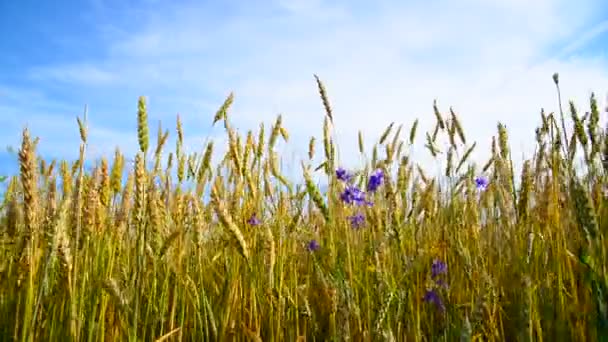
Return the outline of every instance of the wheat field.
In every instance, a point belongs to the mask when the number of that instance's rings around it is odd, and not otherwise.
[[[229,110],[235,98],[231,93],[211,120],[224,126],[228,141],[228,153],[213,161],[214,141],[210,141],[197,153],[184,153],[182,124],[177,118],[177,146],[164,158],[169,131],[159,128],[155,142],[149,130],[145,97],[139,97],[137,113],[139,151],[131,164],[119,150],[107,158],[88,160],[86,116],[77,120],[81,141],[78,161],[46,161],[36,154],[37,139],[25,128],[18,154],[19,174],[8,176],[0,216],[1,239],[0,284],[0,339],[19,341],[565,341],[608,341],[608,258],[605,238],[608,231],[608,128],[599,127],[600,111],[594,94],[583,116],[572,102],[562,112],[539,114],[535,151],[515,175],[506,125],[499,122],[487,164],[476,166],[468,159],[478,144],[466,140],[464,125],[452,109],[445,111],[434,105],[435,129],[424,133],[428,152],[444,166],[444,178],[431,177],[405,153],[418,135],[418,119],[409,126],[390,124],[368,152],[360,133],[358,145],[365,164],[355,170],[345,169],[338,160],[329,95],[319,77],[315,78],[325,116],[320,138],[311,137],[308,158],[299,165],[305,182],[298,184],[282,173],[276,143],[289,141],[289,134],[279,115],[273,125],[240,135],[230,122]],[[320,191],[318,178],[326,179],[327,191]],[[559,95],[558,74],[553,78]],[[91,170],[84,167],[86,161],[95,165]],[[574,129],[566,130],[566,117]],[[311,162],[320,155],[322,164]]]

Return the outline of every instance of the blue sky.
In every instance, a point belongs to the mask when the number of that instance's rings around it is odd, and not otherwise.
[[[442,111],[452,106],[460,115],[470,140],[478,141],[477,161],[484,161],[498,120],[507,124],[517,159],[522,152],[530,156],[539,110],[556,111],[556,96],[550,75],[560,72],[564,99],[574,99],[583,112],[588,106],[588,96],[595,91],[603,107],[608,89],[608,3],[600,0],[540,0],[532,2],[521,0],[346,1],[298,0],[244,1],[87,0],[83,1],[21,1],[0,1],[0,146],[18,146],[22,128],[26,126],[41,139],[39,150],[45,157],[75,159],[78,153],[78,132],[75,118],[88,105],[91,156],[110,155],[117,145],[129,155],[136,151],[136,120],[137,96],[144,95],[148,98],[151,130],[155,137],[158,121],[173,132],[178,112],[184,123],[188,149],[200,151],[206,138],[223,139],[221,127],[210,129],[213,113],[232,90],[236,94],[231,119],[240,130],[256,129],[260,122],[271,123],[280,112],[292,136],[291,147],[283,147],[286,163],[297,168],[311,134],[320,137],[324,113],[312,74],[318,74],[326,84],[333,107],[342,156],[346,163],[356,165],[356,134],[362,128],[369,145],[392,120],[408,128],[417,117],[421,120],[421,130],[433,128],[432,101],[437,98]],[[0,151],[0,173],[12,170],[14,156]],[[416,151],[421,162],[429,161],[423,153]]]

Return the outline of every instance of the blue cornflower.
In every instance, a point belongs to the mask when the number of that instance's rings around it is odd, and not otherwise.
[[[340,180],[344,182],[350,182],[352,178],[352,174],[351,174],[345,169],[341,167],[336,170],[336,177]]]
[[[360,228],[365,222],[365,217],[362,213],[358,213],[356,214],[348,217],[348,218],[350,221],[352,227],[356,229],[356,228]]]
[[[255,213],[251,215],[251,216],[247,221],[247,223],[253,226],[257,226],[257,225],[261,224],[261,222],[257,217]]]
[[[435,259],[432,264],[431,269],[432,278],[435,278],[442,274],[445,274],[447,271],[447,265],[443,262],[439,260]]]
[[[476,188],[483,191],[487,189],[489,183],[487,179],[488,178],[480,177],[476,177],[475,180]]]
[[[426,303],[427,302],[434,304],[441,312],[445,311],[445,306],[442,299],[441,298],[438,293],[434,290],[427,290],[423,299]]]
[[[307,244],[307,249],[312,252],[313,252],[319,249],[320,247],[319,243],[314,239]]]
[[[367,188],[367,191],[371,192],[375,192],[377,189],[382,183],[384,175],[382,170],[380,169],[379,169],[375,171],[374,172],[370,177]]]
[[[359,205],[364,204],[365,202],[365,193],[363,192],[359,189],[353,186],[348,186],[343,192],[340,197],[343,202],[347,204],[350,204],[354,202]]]

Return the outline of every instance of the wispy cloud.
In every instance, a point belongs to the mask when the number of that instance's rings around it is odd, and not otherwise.
[[[134,117],[136,95],[149,95],[152,124],[161,118],[167,127],[172,127],[176,113],[180,113],[188,130],[199,136],[216,133],[209,128],[212,115],[230,91],[235,91],[236,99],[231,115],[235,125],[245,130],[256,128],[261,120],[269,124],[281,112],[291,133],[293,147],[284,152],[303,156],[307,138],[321,131],[323,111],[312,74],[317,73],[326,84],[334,108],[342,155],[351,165],[357,161],[355,150],[357,129],[362,129],[369,144],[392,121],[408,126],[417,118],[421,118],[421,129],[430,129],[433,123],[432,102],[436,98],[444,111],[451,105],[460,114],[470,139],[478,141],[483,148],[488,147],[499,120],[508,126],[516,156],[531,152],[533,133],[541,106],[555,112],[557,103],[551,74],[560,72],[564,96],[586,107],[591,90],[601,98],[608,90],[607,56],[582,54],[589,43],[606,38],[606,17],[601,17],[603,3],[598,0],[574,2],[562,0],[523,1],[481,0],[417,2],[378,1],[370,2],[280,0],[260,2],[231,1],[215,4],[193,2],[142,2],[132,5],[98,0],[88,16],[98,20],[98,41],[102,52],[56,63],[30,65],[19,72],[33,81],[32,87],[44,93],[55,82],[62,83],[62,88],[52,88],[65,103],[72,105],[70,92],[91,104],[98,116],[93,116],[99,136],[95,143],[105,148],[109,142],[128,149],[135,139],[126,135],[135,129],[124,117]],[[40,124],[38,135],[45,135],[50,146],[62,136]],[[16,120],[31,121],[33,113],[25,113]],[[480,162],[487,154],[481,148],[474,158]],[[416,157],[430,163],[418,148]],[[65,153],[57,143],[55,154]],[[8,128],[16,129],[14,119]]]
[[[57,65],[50,67],[33,67],[28,71],[27,76],[31,79],[36,81],[43,80],[50,80],[73,84],[88,86],[92,85],[109,84],[115,81],[119,80],[119,75],[104,70],[98,66],[83,64],[70,64],[66,65]]]
[[[563,48],[556,56],[558,58],[563,57],[576,52],[583,48],[590,42],[608,34],[608,20],[605,20],[596,25],[592,27],[587,31],[585,31]]]

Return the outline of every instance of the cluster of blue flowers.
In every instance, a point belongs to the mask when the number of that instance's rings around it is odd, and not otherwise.
[[[307,249],[311,252],[313,252],[319,249],[320,247],[319,243],[314,239],[307,244]]]
[[[446,311],[445,310],[445,305],[439,293],[439,289],[443,288],[447,288],[447,284],[444,279],[440,278],[447,273],[447,265],[443,262],[437,259],[432,262],[431,268],[431,277],[434,282],[434,286],[425,293],[423,300],[427,302],[431,303],[436,306],[436,308],[442,312]]]
[[[476,187],[478,190],[485,191],[487,188],[489,184],[489,182],[487,178],[481,177],[476,177],[475,180]]]
[[[337,179],[346,184],[345,190],[341,193],[340,198],[345,204],[367,205],[372,206],[373,202],[366,200],[366,193],[361,190],[352,184],[354,176],[345,169],[341,167],[335,171]],[[367,193],[374,193],[382,185],[384,178],[384,173],[380,168],[373,172],[368,181],[367,188]],[[435,285],[442,287],[448,287],[443,279],[435,279],[447,272],[447,266],[441,261],[435,260],[432,265],[432,278],[437,280]],[[440,296],[435,289],[430,289],[425,295],[424,300],[435,304],[440,310],[444,310],[445,308]],[[365,217],[363,213],[359,212],[347,218],[352,227],[357,229],[363,227],[365,223]],[[476,188],[479,190],[486,190],[489,182],[486,178],[482,177],[475,178]],[[254,212],[247,221],[248,225],[255,226],[262,224],[260,220]],[[307,245],[307,249],[312,252],[317,251],[320,247],[319,243],[313,239]]]
[[[349,215],[349,220],[353,228],[360,228],[364,225],[365,221],[365,216],[361,213],[357,213],[357,214],[350,216]]]
[[[346,183],[350,183],[352,180],[352,174],[348,173],[348,171],[343,168],[338,168],[336,171],[336,175],[339,180],[344,182]]]
[[[341,167],[335,171],[337,179],[346,185],[343,191],[340,195],[340,198],[343,203],[350,205],[354,204],[359,206],[364,205],[372,206],[373,202],[366,200],[366,193],[354,185],[353,186],[354,175]],[[384,174],[382,170],[378,169],[372,173],[367,184],[367,193],[374,193],[382,185],[384,178]],[[348,219],[352,227],[356,229],[364,226],[365,222],[365,217],[363,213],[360,212],[348,217]],[[319,243],[313,239],[307,245],[307,249],[311,252],[317,251],[320,247]]]
[[[354,204],[360,205],[368,203],[365,198],[365,193],[356,187],[351,185],[348,185],[343,192],[340,197],[343,202],[347,204],[351,204],[356,203]]]
[[[353,175],[343,168],[341,167],[336,170],[336,178],[346,184],[346,186],[339,198],[346,204],[367,205],[372,206],[373,202],[367,200],[364,192],[360,189],[352,184],[353,179]],[[367,185],[367,192],[372,193],[376,191],[383,182],[384,175],[382,170],[378,169],[371,175]],[[352,227],[355,228],[359,228],[363,226],[365,222],[365,216],[360,212],[348,217]]]
[[[259,218],[257,218],[256,213],[253,213],[249,219],[247,221],[248,224],[253,226],[257,226],[257,225],[261,224],[261,222]]]
[[[383,170],[378,169],[371,175],[368,183],[367,190],[369,192],[375,192],[382,183],[383,181],[384,175],[382,171]]]

